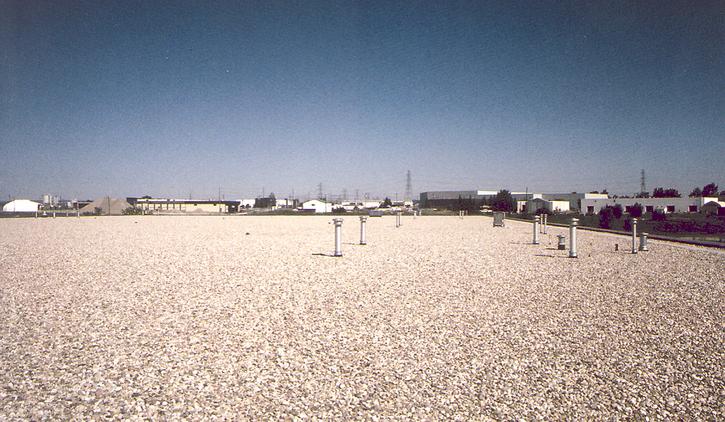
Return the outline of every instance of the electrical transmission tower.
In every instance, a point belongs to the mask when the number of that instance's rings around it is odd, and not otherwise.
[[[644,196],[646,192],[646,188],[645,171],[643,168],[641,171],[640,189],[640,193],[643,197]]]
[[[321,200],[323,199],[323,188],[322,183],[319,183],[317,187],[318,187],[318,199]]]
[[[406,187],[404,200],[412,200],[412,184],[411,171],[407,169],[406,178]]]

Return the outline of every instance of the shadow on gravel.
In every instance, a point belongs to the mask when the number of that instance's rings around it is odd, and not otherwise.
[[[557,255],[539,254],[534,255],[540,257],[557,258],[563,258],[567,259],[568,257],[569,256]]]
[[[321,256],[328,257],[339,258],[333,254],[319,253],[314,253],[311,255],[316,256]]]

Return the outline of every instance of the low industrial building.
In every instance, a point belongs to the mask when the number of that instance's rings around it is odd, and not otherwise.
[[[442,209],[449,208],[454,208],[458,206],[459,200],[468,201],[473,201],[475,207],[479,207],[486,201],[496,196],[499,191],[493,190],[463,190],[459,191],[436,191],[420,192],[419,208],[438,208]],[[510,192],[514,200],[526,200],[536,198],[541,198],[541,194],[525,192]]]
[[[707,215],[725,216],[725,201],[710,201],[706,203],[701,207],[701,212]]]
[[[570,202],[566,200],[548,200],[540,198],[536,198],[526,201],[517,201],[517,211],[520,212],[535,213],[538,209],[543,209],[551,213],[565,213],[570,211]]]
[[[370,209],[376,209],[380,207],[380,206],[383,202],[383,200],[365,200],[358,202],[359,206],[359,208]]]
[[[579,211],[581,208],[581,199],[608,199],[609,195],[606,193],[582,193],[572,192],[570,193],[545,193],[541,195],[542,199],[553,201],[569,201],[569,210],[574,211]]]
[[[293,209],[297,208],[298,202],[298,200],[294,199],[284,198],[282,199],[276,199],[276,202],[272,209]]]
[[[255,204],[256,200],[257,199],[242,199],[238,201],[239,203],[239,208],[242,209],[246,209],[253,208]]]
[[[644,213],[650,213],[659,210],[665,213],[685,213],[700,212],[702,207],[706,204],[712,201],[717,202],[718,198],[714,197],[682,197],[678,198],[621,198],[599,199],[582,199],[580,213],[583,214],[598,214],[603,207],[620,205],[626,211],[636,204],[641,205]]]
[[[136,208],[148,213],[234,213],[238,212],[240,203],[239,201],[211,200],[181,199],[159,198],[151,198],[145,197],[143,198],[128,198],[129,202]]]
[[[17,199],[4,204],[2,210],[3,212],[14,213],[34,213],[38,211],[41,207],[40,203],[29,200],[23,199]]]
[[[333,204],[325,201],[315,199],[313,200],[309,200],[302,203],[301,211],[319,213],[331,213],[333,208]]]

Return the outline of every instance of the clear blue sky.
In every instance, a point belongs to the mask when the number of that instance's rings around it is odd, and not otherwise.
[[[0,0],[0,196],[37,197],[44,193],[61,193],[65,198],[140,195],[215,197],[220,186],[226,198],[252,197],[262,191],[305,196],[322,181],[325,193],[403,194],[406,170],[412,170],[414,191],[480,188],[554,192],[602,189],[623,193],[639,191],[639,169],[646,169],[649,188],[674,186],[683,192],[713,181],[725,190],[725,2],[720,1],[464,2],[300,2],[26,1]]]

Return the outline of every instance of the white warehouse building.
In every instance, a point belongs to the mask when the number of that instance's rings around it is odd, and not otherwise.
[[[315,213],[332,213],[332,203],[319,200],[308,200],[303,203],[301,209],[304,211],[311,211]]]
[[[641,204],[644,213],[650,213],[656,210],[660,210],[666,213],[677,213],[700,212],[703,205],[712,201],[718,201],[716,197],[684,197],[679,198],[622,198],[600,199],[581,199],[581,214],[598,214],[601,209],[607,206],[611,206],[620,205],[626,211],[635,204]]]

